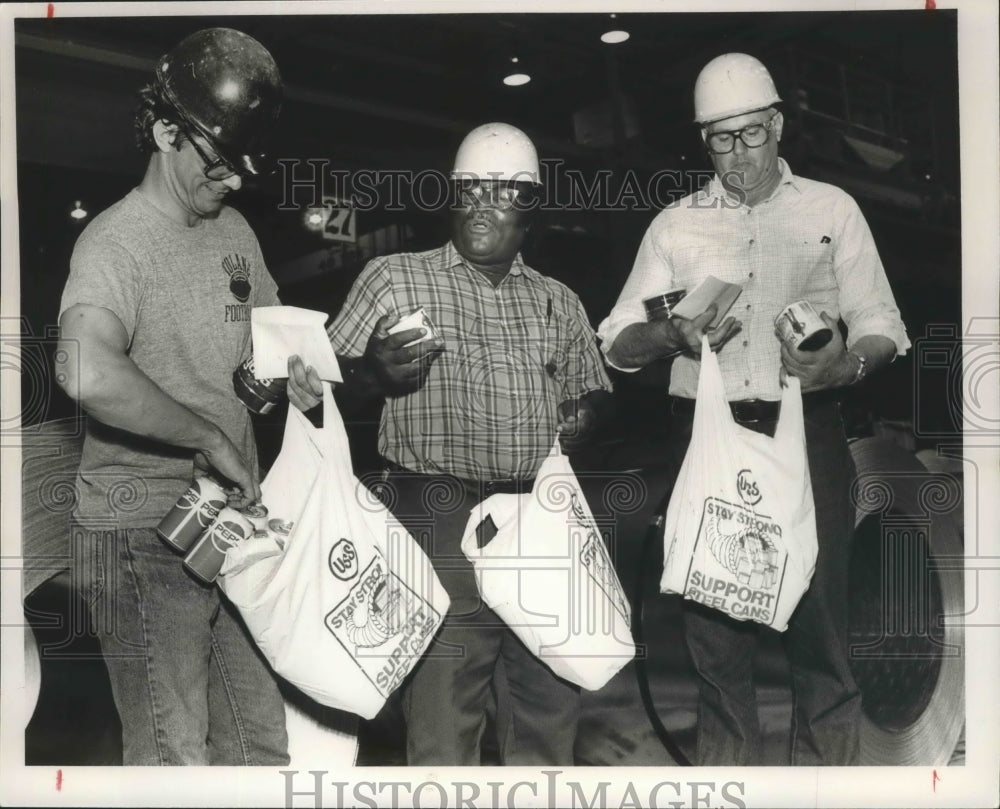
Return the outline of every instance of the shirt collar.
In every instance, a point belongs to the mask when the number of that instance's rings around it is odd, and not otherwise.
[[[472,268],[456,249],[453,242],[449,240],[443,249],[443,256],[446,266],[453,267],[461,265]],[[530,269],[524,262],[519,251],[515,257],[510,268],[509,275],[519,276],[523,275],[527,278],[531,278]]]
[[[801,188],[796,177],[788,164],[783,158],[779,157],[778,162],[781,176],[778,184],[768,199],[775,198],[786,184],[801,194]],[[718,175],[713,175],[712,179],[709,184],[705,189],[705,194],[711,197],[721,199],[731,199],[733,198],[724,187],[719,179]]]

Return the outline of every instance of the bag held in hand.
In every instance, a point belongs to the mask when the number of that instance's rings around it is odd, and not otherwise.
[[[523,495],[494,494],[473,509],[462,542],[462,550],[475,567],[478,589],[483,600],[538,658],[547,664],[555,674],[589,690],[601,689],[636,653],[630,630],[631,610],[588,505],[568,460],[560,451],[557,438],[552,451],[539,470],[532,493]],[[498,533],[482,548],[477,547],[477,528],[488,517],[492,517]]]
[[[253,637],[276,672],[319,703],[373,718],[426,650],[450,603],[427,557],[402,525],[353,474],[347,436],[328,383],[324,383],[324,428],[316,429],[294,406],[289,408],[281,452],[261,486],[271,525],[284,531],[284,553],[243,566],[236,553],[228,555],[218,585],[239,609]]]
[[[752,620],[784,632],[790,616],[810,584],[817,555],[815,512],[806,453],[800,382],[790,376],[782,393],[779,419],[773,438],[738,426],[727,403],[718,360],[703,337],[700,373],[691,440],[666,512],[661,593],[676,593],[741,620]]]

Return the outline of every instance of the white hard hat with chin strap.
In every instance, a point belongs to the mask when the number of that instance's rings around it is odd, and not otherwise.
[[[501,181],[508,182],[525,182],[540,185],[539,163],[536,150],[532,142],[524,132],[510,124],[495,122],[482,125],[474,129],[467,135],[458,148],[451,177],[455,180]]]
[[[757,59],[747,54],[739,53],[727,53],[712,59],[701,71],[696,81],[694,91],[695,121],[702,126],[724,119],[764,109],[781,102],[772,78],[766,67]]]

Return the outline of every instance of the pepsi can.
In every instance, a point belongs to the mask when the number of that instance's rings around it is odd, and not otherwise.
[[[191,485],[163,518],[157,528],[158,535],[168,544],[178,551],[186,552],[212,523],[227,503],[227,495],[223,488],[215,481],[208,477],[195,477]]]
[[[215,521],[190,550],[182,563],[192,574],[207,584],[213,583],[218,576],[224,562],[226,553],[230,548],[252,536],[254,532],[253,524],[239,511],[230,507],[221,509]]]
[[[255,375],[253,355],[251,355],[234,371],[233,378],[234,392],[248,410],[259,415],[267,414],[284,398],[287,385],[287,379],[258,379]]]

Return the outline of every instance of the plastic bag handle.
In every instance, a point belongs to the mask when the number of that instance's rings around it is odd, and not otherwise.
[[[700,423],[707,419],[714,429],[722,429],[722,425],[736,425],[726,399],[725,388],[717,355],[711,348],[707,335],[703,334],[699,373],[695,407],[694,424],[693,428],[697,433]]]

